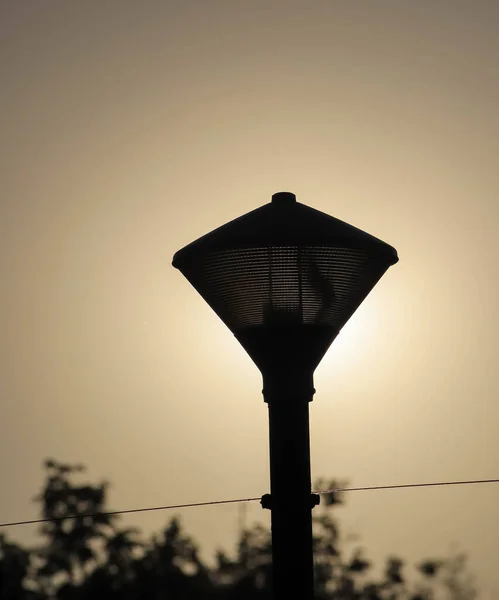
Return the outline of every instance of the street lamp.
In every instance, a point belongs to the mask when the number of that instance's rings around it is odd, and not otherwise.
[[[380,240],[348,224],[296,201],[295,195],[287,191],[272,195],[272,201],[214,230],[181,249],[174,255],[173,262],[233,333],[262,373],[264,399],[269,408],[271,494],[262,497],[262,506],[271,509],[273,578],[273,595],[276,600],[292,599],[313,600],[312,508],[319,501],[311,493],[309,426],[308,403],[314,398],[313,373],[336,336],[388,268],[398,261],[396,250]]]

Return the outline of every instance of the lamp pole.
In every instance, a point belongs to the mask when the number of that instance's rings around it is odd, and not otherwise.
[[[312,509],[320,498],[311,494],[309,423],[309,403],[314,396],[313,374],[328,348],[344,325],[390,266],[399,261],[396,250],[384,242],[348,224],[296,201],[294,194],[281,192],[272,196],[272,202],[248,213],[199,238],[176,253],[173,262],[233,333],[262,373],[264,398],[269,410],[270,470],[271,493],[262,496],[262,506],[271,510],[273,578],[273,596],[275,600],[314,600]]]
[[[278,377],[271,378],[273,384],[263,388],[264,398],[269,411],[270,472],[271,495],[262,503],[271,509],[272,552],[273,568],[273,595],[276,600],[295,598],[306,600],[313,600],[314,594],[313,547],[312,528],[312,508],[319,500],[312,497],[311,490],[310,450],[309,433],[309,403],[313,398],[314,389],[307,384],[308,377],[298,372],[291,378],[287,376],[285,385],[279,384]]]

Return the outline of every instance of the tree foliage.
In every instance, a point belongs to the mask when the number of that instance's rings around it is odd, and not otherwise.
[[[209,567],[200,559],[197,546],[176,518],[171,519],[161,533],[145,540],[137,529],[120,527],[118,515],[105,514],[107,483],[81,485],[75,481],[85,468],[50,461],[45,462],[46,480],[41,493],[35,500],[40,505],[42,518],[49,519],[41,528],[41,543],[34,548],[24,548],[0,535],[0,596],[2,600],[192,600],[271,600],[271,539],[269,530],[259,524],[242,532],[232,556],[221,550],[217,553],[214,567]],[[362,548],[354,546],[343,538],[334,511],[344,501],[340,492],[322,495],[322,507],[314,511],[314,557],[317,600],[476,600],[477,594],[466,568],[466,556],[460,555],[422,561],[417,568],[419,577],[410,581],[404,561],[395,556],[388,558],[380,575],[375,576],[373,566]],[[334,489],[343,486],[344,482],[318,480],[318,489]]]

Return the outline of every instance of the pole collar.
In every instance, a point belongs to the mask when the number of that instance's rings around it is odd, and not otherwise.
[[[264,494],[261,498],[260,503],[263,509],[273,510],[273,500],[271,494]],[[320,494],[310,494],[310,508],[312,509],[316,506],[320,504]]]

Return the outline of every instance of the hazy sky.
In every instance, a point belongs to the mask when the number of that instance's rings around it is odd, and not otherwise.
[[[43,458],[87,463],[91,479],[110,478],[113,509],[262,495],[269,490],[267,407],[262,400],[260,374],[229,332],[170,262],[175,251],[209,230],[270,200],[271,193],[289,189],[300,201],[360,227],[396,247],[401,261],[390,269],[335,342],[316,373],[316,395],[311,407],[312,476],[345,477],[353,486],[499,477],[498,265],[499,113],[499,1],[465,0],[0,0],[0,274],[1,522],[37,516],[31,499],[41,486]],[[370,554],[380,558],[394,551],[412,559],[446,552],[453,541],[469,553],[486,598],[498,597],[499,484],[414,490],[350,493],[340,518],[347,528],[360,533]],[[237,506],[183,510],[184,524],[206,549],[232,544],[237,526]],[[128,520],[147,530],[159,529],[170,513],[130,516]],[[35,526],[8,530],[9,535],[25,541],[33,539]],[[269,516],[256,504],[249,508],[248,521]]]

